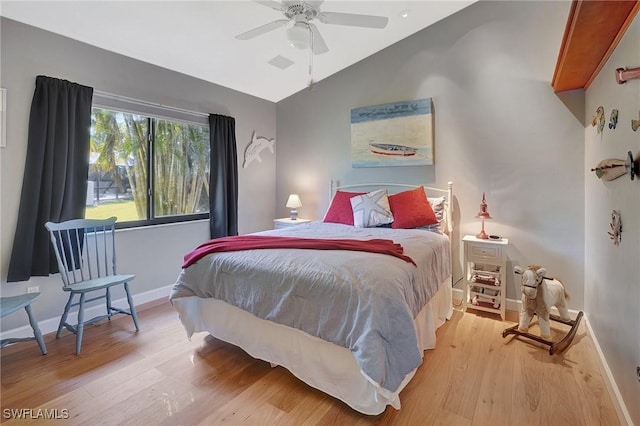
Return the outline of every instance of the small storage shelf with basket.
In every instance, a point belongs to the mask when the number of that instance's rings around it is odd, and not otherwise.
[[[488,240],[479,239],[474,236],[467,235],[463,237],[464,249],[464,271],[463,310],[470,308],[499,314],[504,321],[506,312],[506,290],[505,283],[506,261],[506,253],[508,245],[508,239]]]

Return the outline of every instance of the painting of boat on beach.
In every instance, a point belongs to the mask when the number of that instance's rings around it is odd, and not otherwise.
[[[416,166],[433,164],[433,127],[431,98],[408,101],[351,109],[351,129],[352,167],[358,167]]]

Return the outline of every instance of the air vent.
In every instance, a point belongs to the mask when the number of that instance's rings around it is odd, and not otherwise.
[[[282,70],[283,70],[294,64],[294,62],[280,55],[279,55],[267,62],[270,64]]]

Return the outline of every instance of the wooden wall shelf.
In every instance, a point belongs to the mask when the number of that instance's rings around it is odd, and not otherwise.
[[[574,0],[572,3],[555,70],[552,81],[552,86],[555,92],[588,88],[610,56],[640,9],[640,0],[634,1],[622,1]],[[632,66],[637,64],[620,64]]]

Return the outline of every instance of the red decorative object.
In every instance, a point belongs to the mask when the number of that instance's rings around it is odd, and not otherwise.
[[[487,209],[487,205],[485,197],[485,193],[483,191],[482,203],[481,201],[480,210],[475,217],[482,219],[482,227],[481,232],[476,235],[476,238],[481,239],[487,239],[490,237],[485,233],[484,226],[484,219],[492,219]]]

